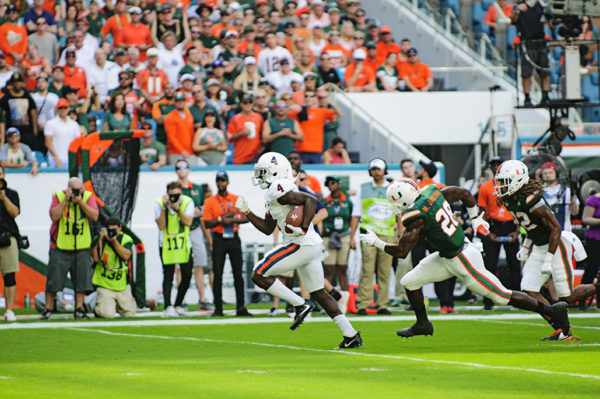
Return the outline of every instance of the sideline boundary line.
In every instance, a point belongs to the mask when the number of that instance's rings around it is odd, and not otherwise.
[[[132,327],[147,326],[176,326],[199,325],[236,325],[259,324],[291,323],[291,319],[282,317],[255,317],[251,318],[225,318],[221,319],[203,318],[173,318],[157,320],[130,320],[66,321],[62,322],[43,321],[27,323],[0,323],[0,330],[43,329],[85,327],[117,327],[128,326]],[[433,321],[456,320],[485,321],[506,320],[542,320],[540,315],[532,313],[523,313],[521,314],[475,315],[432,315],[428,318]],[[366,316],[349,318],[350,322],[369,322],[406,321],[415,322],[414,314],[405,316]],[[600,314],[575,314],[568,317],[572,319],[600,319]],[[331,318],[324,316],[306,318],[305,323],[320,322],[331,322]]]
[[[343,350],[310,348],[287,345],[263,343],[248,341],[235,341],[205,338],[187,337],[178,337],[159,335],[151,335],[114,332],[103,330],[80,328],[68,328],[71,330],[96,333],[115,336],[169,340],[181,340],[201,342],[242,345],[248,345],[273,348],[324,353],[339,354],[352,356],[377,358],[439,364],[480,369],[489,369],[532,373],[570,377],[575,377],[594,380],[600,380],[600,375],[586,374],[556,371],[521,367],[497,366],[478,363],[443,360],[393,355],[366,353],[358,351],[349,351]]]

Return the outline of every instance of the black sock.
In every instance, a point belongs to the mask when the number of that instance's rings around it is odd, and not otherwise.
[[[559,329],[560,327],[557,323],[552,320],[546,320],[549,325],[555,330]]]
[[[546,315],[551,316],[553,315],[553,311],[552,307],[540,301],[538,301],[537,304],[537,312],[542,315]]]
[[[426,309],[424,306],[420,308],[415,308],[414,310],[417,320],[418,323],[424,323],[428,322],[427,311],[426,313]]]
[[[339,301],[341,299],[341,295],[339,291],[338,291],[334,288],[328,293],[337,301]]]
[[[548,91],[542,91],[542,99],[548,99]]]
[[[526,101],[530,101],[530,95],[529,93],[525,93],[524,96]]]

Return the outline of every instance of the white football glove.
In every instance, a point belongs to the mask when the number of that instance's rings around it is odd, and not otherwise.
[[[528,258],[531,245],[532,241],[528,238],[526,238],[523,243],[518,252],[516,256],[519,261],[524,261]]]
[[[361,234],[359,234],[359,237],[360,241],[366,245],[373,247],[373,246],[378,248],[380,250],[384,250],[384,249],[387,244],[383,241],[377,237],[375,233],[368,229],[366,229],[367,233]]]
[[[286,227],[292,231],[292,233],[288,233],[286,234],[290,234],[296,237],[297,237],[301,236],[305,234],[304,230],[300,227],[296,227],[289,224],[287,224]]]
[[[240,196],[236,201],[235,206],[238,211],[245,215],[250,212],[247,202],[244,198],[245,197]]]
[[[473,218],[471,220],[474,235],[479,236],[481,239],[481,236],[486,237],[489,233],[489,223],[483,219],[484,212],[483,214],[483,211],[480,215]]]
[[[554,256],[554,254],[548,253],[545,256],[544,261],[542,265],[541,272],[543,274],[551,274],[552,272],[552,260]]]

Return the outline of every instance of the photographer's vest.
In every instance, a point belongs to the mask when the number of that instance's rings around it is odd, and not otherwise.
[[[361,185],[360,197],[363,210],[360,227],[369,229],[378,235],[391,237],[395,235],[394,227],[396,223],[396,219],[394,213],[388,204],[386,195],[387,185],[380,187],[374,186],[372,182],[368,182]]]
[[[162,255],[163,264],[169,265],[174,264],[183,264],[189,261],[191,251],[189,243],[189,237],[190,227],[182,223],[180,217],[176,214],[170,214],[168,207],[165,211],[166,217],[166,224],[163,230]],[[184,211],[189,204],[194,202],[189,196],[182,195],[180,209]],[[162,208],[163,201],[161,197],[157,202]]]
[[[92,279],[93,284],[110,290],[120,292],[125,290],[127,286],[128,265],[126,261],[119,257],[110,245],[106,242],[104,245],[100,261],[96,263]],[[127,234],[121,233],[120,245],[124,247],[129,244],[133,244],[133,239]],[[107,269],[105,266],[109,266],[112,270]]]
[[[58,229],[56,241],[57,248],[63,250],[90,249],[92,240],[89,222],[83,210],[77,205],[69,200],[58,222]],[[62,190],[55,193],[59,202],[63,201],[66,195]],[[82,201],[87,203],[92,193],[86,190],[83,194]],[[77,226],[77,237],[73,233],[73,227]]]

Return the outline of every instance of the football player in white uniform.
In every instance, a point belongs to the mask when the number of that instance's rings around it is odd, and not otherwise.
[[[291,303],[295,308],[295,317],[290,329],[294,330],[300,325],[315,306],[312,301],[304,299],[282,284],[276,277],[291,270],[297,269],[306,289],[328,314],[340,329],[344,337],[339,348],[354,348],[362,345],[361,334],[354,329],[344,314],[341,313],[336,302],[324,289],[324,275],[321,260],[322,239],[315,231],[311,222],[317,207],[317,198],[299,191],[293,182],[291,166],[288,160],[279,153],[269,152],[261,156],[255,166],[255,176],[252,183],[266,190],[266,213],[264,219],[257,216],[250,211],[247,202],[243,197],[239,197],[235,206],[259,230],[267,235],[271,235],[278,225],[283,237],[283,243],[266,254],[264,258],[255,265],[252,276],[253,282],[270,294]],[[296,227],[286,224],[286,217],[293,207],[304,205],[303,220],[301,227]],[[286,232],[286,227],[291,233]]]

